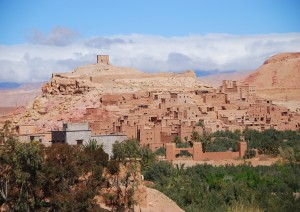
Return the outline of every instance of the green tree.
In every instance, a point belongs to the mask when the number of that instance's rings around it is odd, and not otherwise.
[[[43,166],[43,171],[45,175],[43,186],[44,193],[48,200],[48,207],[52,210],[72,211],[77,210],[86,210],[93,207],[95,203],[93,199],[96,194],[98,194],[98,187],[102,180],[102,172],[104,166],[100,165],[104,162],[99,162],[99,160],[95,159],[97,154],[87,154],[78,147],[76,146],[71,146],[64,144],[55,144],[45,150],[46,157]],[[101,158],[109,158],[105,152],[103,156],[98,156]],[[97,152],[100,154],[104,152]],[[99,150],[98,148],[95,153]],[[91,153],[89,149],[89,153]]]
[[[115,142],[117,143],[113,144],[113,151],[112,149],[113,154],[112,159],[118,160],[119,161],[123,161],[128,158],[133,158],[137,159],[138,158],[140,159],[142,156],[141,152],[141,148],[138,142],[134,139],[130,139],[120,142]]]
[[[43,203],[44,196],[41,187],[41,174],[43,162],[43,157],[41,153],[41,146],[34,144],[22,144],[11,138],[5,139],[4,150],[0,154],[0,205],[5,204],[13,211],[29,211],[37,209],[41,207]]]
[[[6,143],[4,142],[10,139],[13,139],[13,136],[11,128],[11,121],[5,121],[5,122],[1,130],[0,131],[0,145],[2,142],[2,144]]]

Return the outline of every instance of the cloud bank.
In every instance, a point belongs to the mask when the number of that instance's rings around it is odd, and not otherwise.
[[[300,33],[255,35],[254,36],[221,34],[193,35],[177,37],[168,37],[138,34],[85,38],[79,37],[78,33],[71,30],[60,27],[53,29],[48,35],[35,31],[26,44],[12,45],[0,45],[0,82],[32,82],[45,81],[50,79],[52,73],[69,71],[79,66],[91,63],[95,63],[97,54],[109,54],[113,65],[131,67],[147,72],[168,71],[176,72],[190,69],[199,70],[216,70],[220,71],[237,70],[253,70],[259,67],[265,59],[272,55],[283,52],[291,52],[300,51]]]

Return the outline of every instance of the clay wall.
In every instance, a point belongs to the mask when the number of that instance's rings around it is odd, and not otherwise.
[[[181,125],[180,128],[179,135],[182,141],[185,141],[185,137],[189,138],[188,139],[188,141],[191,140],[191,135],[194,129],[195,128],[191,126],[187,126]]]
[[[191,103],[192,101],[192,97],[191,97],[192,95],[188,93],[178,93],[177,100],[178,103],[181,104]]]
[[[226,93],[226,102],[229,103],[234,103],[235,101],[240,99],[240,97],[238,93]]]
[[[203,152],[202,160],[215,160],[232,159],[238,159],[239,155],[239,152],[205,152],[204,154]]]
[[[154,151],[161,147],[165,146],[164,145],[163,143],[152,143],[148,145],[152,151]]]
[[[136,140],[137,136],[137,126],[133,126],[121,125],[121,133],[125,134],[125,136],[126,134],[128,138],[135,138]]]
[[[235,92],[233,93],[237,92],[237,83],[236,81],[228,80],[223,80],[222,85],[220,88],[220,89],[222,93]]]
[[[173,142],[176,136],[176,134],[172,134],[167,132],[162,131],[160,134],[160,139],[161,143],[168,143]]]
[[[175,143],[169,143],[165,144],[166,148],[166,158],[168,161],[172,161],[176,159],[176,154],[180,153],[180,151],[185,150],[193,154],[193,160],[197,161],[208,160],[213,160],[234,159],[238,159],[239,157],[243,157],[247,148],[247,143],[245,142],[241,142],[237,145],[239,145],[239,151],[237,152],[207,152],[203,153],[202,144],[201,142],[194,142],[193,148],[176,148],[176,147]]]
[[[239,91],[241,100],[242,99],[251,99],[255,97],[255,90],[254,86],[244,85],[246,86],[239,86]]]
[[[32,134],[36,133],[36,126],[34,125],[17,125],[15,130],[16,132],[16,134]]]
[[[204,95],[204,103],[215,105],[216,104],[225,104],[226,102],[226,94],[222,93],[209,93]]]
[[[155,130],[151,128],[141,127],[140,132],[140,140],[141,144],[145,145],[150,144],[155,142]]]
[[[223,126],[223,124],[221,120],[213,119],[214,120],[209,119],[205,119],[204,122],[205,129],[209,129],[211,133],[218,131],[218,130],[222,130]]]
[[[97,63],[100,63],[109,65],[110,64],[109,59],[109,55],[97,55]]]

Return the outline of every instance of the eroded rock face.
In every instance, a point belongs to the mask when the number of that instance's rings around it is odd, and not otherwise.
[[[300,88],[300,53],[299,52],[295,53],[286,53],[275,55],[266,60],[263,65],[244,79],[242,83],[254,85],[258,89],[266,89],[283,88],[287,89],[288,88]]]
[[[42,86],[42,91],[44,95],[51,94],[49,95],[54,95],[63,94],[61,95],[83,94],[90,91],[94,88],[91,83],[89,79],[85,79],[81,77],[77,78],[72,78],[68,76],[65,76],[61,74],[53,74],[51,81]]]

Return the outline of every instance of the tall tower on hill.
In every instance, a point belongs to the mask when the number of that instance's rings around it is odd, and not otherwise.
[[[97,55],[97,63],[100,63],[109,65],[110,64],[109,59],[109,55]]]

